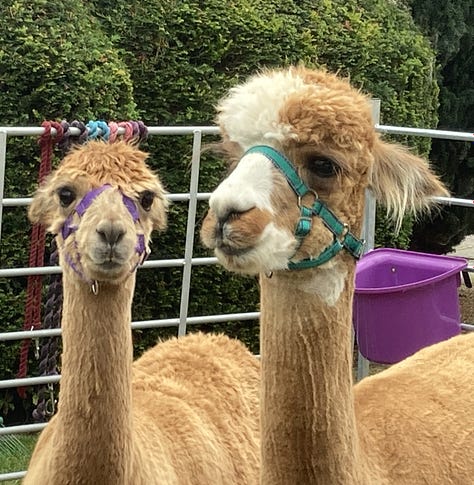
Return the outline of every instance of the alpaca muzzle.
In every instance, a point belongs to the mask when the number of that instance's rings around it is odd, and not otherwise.
[[[258,145],[250,148],[244,155],[251,153],[259,153],[266,157],[285,177],[288,183],[298,197],[298,206],[300,210],[300,215],[295,230],[295,235],[298,241],[298,248],[303,240],[310,232],[312,228],[312,219],[314,215],[320,217],[324,224],[333,233],[333,243],[323,250],[317,258],[310,258],[295,262],[289,261],[288,266],[289,270],[306,269],[322,265],[330,260],[343,249],[349,252],[355,259],[359,259],[362,254],[365,242],[352,234],[348,225],[342,222],[338,218],[318,197],[316,192],[308,188],[297,172],[292,163],[281,153],[272,147],[265,145]],[[302,204],[302,197],[309,193],[313,193],[315,200],[310,208]]]
[[[109,184],[105,184],[100,187],[90,190],[81,200],[77,205],[75,209],[66,219],[61,229],[61,236],[64,242],[70,237],[74,235],[78,229],[78,225],[73,222],[75,214],[80,220],[87,210],[99,195],[106,190],[114,188]],[[95,293],[94,288],[98,289],[97,282],[87,278],[82,268],[80,253],[78,251],[76,260],[75,262],[69,254],[65,254],[65,259],[69,266],[79,275],[81,279],[90,284],[93,291]],[[138,256],[138,260],[131,272],[135,271],[137,267],[143,263],[148,255],[144,234],[141,230],[137,235],[137,241],[135,247],[135,252]],[[134,224],[140,224],[140,220],[138,208],[135,202],[129,197],[121,193],[123,203],[132,218]],[[116,240],[120,237],[118,232],[112,230],[108,231],[99,230],[98,232],[107,243],[112,246],[112,238]],[[74,244],[77,250],[77,245],[74,240]]]

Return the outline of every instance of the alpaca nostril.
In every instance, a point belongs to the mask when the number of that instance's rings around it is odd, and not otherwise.
[[[105,223],[97,227],[96,231],[100,238],[103,242],[112,246],[120,242],[123,238],[125,234],[124,229],[120,226],[116,224],[110,223]]]
[[[235,220],[239,219],[242,214],[248,211],[239,212],[235,211],[231,211],[227,216],[227,222],[231,222]]]
[[[218,226],[223,227],[226,223],[230,223],[235,221],[241,218],[245,213],[249,212],[252,208],[249,209],[240,211],[235,209],[227,211],[225,214],[221,215],[218,219]]]
[[[224,232],[224,228],[226,224],[230,223],[237,220],[240,216],[241,213],[234,211],[229,211],[217,218],[216,229],[216,236],[218,237],[222,237]]]

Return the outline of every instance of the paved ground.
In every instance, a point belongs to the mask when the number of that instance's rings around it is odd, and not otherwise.
[[[451,254],[458,256],[468,257],[474,259],[474,235],[469,235],[456,247],[454,252]],[[474,263],[474,261],[469,264],[470,265]]]
[[[473,288],[467,288],[462,280],[459,290],[459,298],[461,310],[461,321],[467,323],[474,324],[474,273],[469,273]],[[452,254],[456,256],[460,256],[470,258],[468,262],[469,266],[474,266],[474,235],[469,235],[463,240],[461,244],[457,246]]]

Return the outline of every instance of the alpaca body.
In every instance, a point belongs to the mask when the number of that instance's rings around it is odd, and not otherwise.
[[[296,68],[264,71],[232,89],[219,104],[217,118],[223,137],[221,148],[233,170],[210,196],[210,207],[201,231],[202,239],[226,268],[237,273],[260,274],[261,302],[261,485],[466,485],[474,482],[474,415],[474,336],[461,336],[422,351],[390,369],[353,386],[351,337],[355,266],[362,247],[360,239],[365,192],[368,187],[387,208],[398,229],[407,210],[415,214],[429,209],[433,196],[449,194],[425,161],[402,147],[384,142],[374,130],[369,99],[347,82],[327,72]]]
[[[264,469],[263,483],[307,483],[321,485],[419,485],[425,483],[421,477],[425,476],[430,484],[468,484],[472,478],[471,445],[473,441],[474,417],[468,410],[474,406],[473,363],[474,334],[462,335],[423,350],[408,359],[358,383],[352,389],[352,350],[350,346],[350,322],[341,310],[342,305],[326,306],[322,300],[300,289],[311,287],[309,271],[298,283],[288,274],[275,273],[271,278],[261,277],[262,306],[262,354],[269,357],[262,360],[263,383],[262,410],[262,445],[263,461],[274,465]],[[291,315],[291,325],[281,325],[274,332],[274,326],[284,314]],[[350,284],[339,297],[345,300],[351,298],[352,288]],[[295,348],[291,353],[286,350],[290,343]],[[471,395],[460,391],[472,388]],[[275,406],[276,401],[286,406]]]
[[[259,464],[258,447],[258,394],[259,364],[255,357],[240,343],[223,336],[196,334],[160,343],[146,352],[134,364],[131,325],[131,307],[135,283],[135,268],[142,255],[136,253],[142,231],[148,241],[152,226],[164,228],[164,195],[157,179],[144,165],[145,154],[126,144],[109,145],[93,142],[72,153],[35,197],[29,213],[34,220],[48,221],[50,229],[56,225],[59,241],[64,291],[62,323],[63,347],[58,411],[39,437],[23,484],[28,485],[150,485],[257,484]],[[72,236],[60,228],[64,221],[72,220],[71,227],[78,226]],[[72,212],[72,198],[78,206],[90,204],[86,211]],[[97,191],[94,186],[104,187],[104,182],[122,184],[120,190],[112,186]],[[124,186],[129,186],[129,199],[124,198]],[[140,213],[140,219],[131,217],[136,211]],[[146,189],[145,195],[132,195]],[[109,168],[117,163],[119,171]]]
[[[62,375],[58,412],[42,434],[31,463],[25,484],[44,485],[121,484],[125,485],[168,484],[185,485],[258,483],[258,395],[259,363],[238,341],[222,336],[192,335],[163,342],[148,351],[132,365],[132,348],[130,322],[127,309],[130,292],[123,286],[102,286],[96,296],[85,286],[83,300],[76,299],[81,288],[76,288],[72,299],[65,293]],[[82,316],[81,326],[68,325],[67,317]],[[122,304],[111,312],[110,297]]]
[[[269,465],[262,468],[262,484],[288,484],[295,483],[349,485],[367,485],[378,482],[368,480],[368,474],[361,472],[362,458],[357,445],[351,375],[352,363],[350,344],[350,327],[339,307],[321,307],[321,300],[316,296],[301,291],[301,285],[294,285],[288,275],[275,274],[269,279],[263,276],[260,281],[262,310],[261,319],[262,389],[262,463]],[[278,332],[274,326],[285,315],[292,320],[290,325],[278,325]],[[345,291],[341,298],[346,299],[348,295]]]
[[[473,363],[474,334],[458,336],[421,350],[414,355],[382,372],[357,383],[354,390],[356,417],[361,441],[366,453],[383,470],[389,470],[386,474],[389,478],[388,483],[396,485],[418,485],[422,483],[441,485],[463,485],[473,482],[472,448],[474,440],[474,417],[471,411],[474,405]],[[379,403],[383,395],[383,406]]]

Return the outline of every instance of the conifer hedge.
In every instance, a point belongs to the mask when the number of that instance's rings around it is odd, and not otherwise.
[[[81,3],[74,0],[55,2],[43,0],[1,0],[0,5],[0,126],[39,126],[43,120],[77,119],[86,121],[90,118],[129,119],[136,116],[135,104],[132,93],[133,89],[128,69],[107,34],[103,32],[100,24]],[[39,148],[36,139],[12,137],[8,140],[5,186],[5,197],[25,197],[31,195],[37,182],[39,162]],[[24,208],[4,207],[0,253],[1,266],[10,268],[28,266],[28,251],[30,228]],[[25,300],[26,278],[0,278],[0,331],[13,331],[22,329]],[[0,378],[14,378],[18,370],[19,343],[0,343]],[[0,391],[0,415],[5,416],[18,402],[15,390]],[[31,352],[30,368],[34,373],[36,364]],[[29,400],[23,404],[28,408],[32,404]]]
[[[37,125],[44,119],[120,119],[141,118],[147,125],[207,125],[212,123],[215,104],[228,88],[259,68],[283,66],[302,62],[309,66],[323,66],[349,76],[356,85],[382,99],[382,122],[427,127],[435,126],[438,91],[434,76],[434,54],[413,23],[407,10],[393,2],[382,0],[321,0],[317,1],[261,0],[105,0],[51,2],[43,0],[2,0],[0,11],[0,125]],[[193,268],[189,315],[254,311],[258,304],[257,280],[229,275],[217,267],[206,266]],[[170,318],[178,316],[182,271],[181,267],[155,271],[143,270],[139,272],[133,319]],[[151,152],[151,163],[159,172],[169,192],[187,192],[189,184],[191,137],[151,137],[144,148]],[[33,189],[38,163],[38,150],[33,139],[10,141],[8,153],[7,196],[25,195]],[[5,216],[2,246],[2,265],[10,267],[25,265],[28,234],[24,213],[8,210]],[[168,233],[155,237],[152,257],[183,257],[187,206],[175,202],[170,212]],[[22,321],[25,280],[17,278],[0,281],[0,330],[20,329]],[[225,172],[221,161],[204,153],[200,181],[200,192],[212,191]],[[245,341],[254,351],[258,351],[257,322],[222,324],[218,328]],[[1,346],[0,377],[12,377],[16,369],[15,345]],[[137,354],[167,332],[135,331],[134,336]],[[392,231],[383,227],[379,232],[379,241],[386,245],[405,245],[410,229],[409,223],[395,241]],[[197,241],[195,256],[209,255]],[[427,140],[417,143],[418,151],[427,153]],[[198,223],[205,210],[204,202],[199,207]]]

